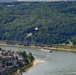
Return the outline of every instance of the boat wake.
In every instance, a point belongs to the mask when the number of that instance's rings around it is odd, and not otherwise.
[[[49,50],[47,49],[42,48],[40,49],[39,50],[47,52],[52,52],[52,50]]]

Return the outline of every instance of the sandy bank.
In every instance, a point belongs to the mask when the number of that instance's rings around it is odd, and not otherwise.
[[[34,66],[38,64],[39,63],[44,63],[46,61],[40,60],[36,60],[38,59],[34,60],[33,65]]]

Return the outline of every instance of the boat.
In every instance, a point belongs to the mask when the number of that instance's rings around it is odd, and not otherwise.
[[[52,50],[49,50],[47,49],[42,48],[38,50],[49,52],[52,52]]]

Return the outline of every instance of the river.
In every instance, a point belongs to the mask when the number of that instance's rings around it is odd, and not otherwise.
[[[46,62],[41,62],[36,65],[32,67],[21,75],[76,75],[76,53],[63,51],[52,51],[52,53],[51,53],[44,51],[40,51],[39,49],[35,48],[20,47],[6,46],[0,46],[2,49],[16,51],[23,50],[21,51],[26,51],[27,53],[32,52],[33,56],[38,60],[44,61]]]

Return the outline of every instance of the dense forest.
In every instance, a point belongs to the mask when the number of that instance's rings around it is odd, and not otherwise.
[[[0,3],[0,38],[1,42],[3,40],[7,41],[7,43],[13,43],[14,41],[16,42],[20,42],[20,44],[24,43],[26,45],[34,44],[35,45],[39,45],[46,44],[44,45],[59,44],[65,43],[68,44],[70,40],[71,41],[72,41],[75,46],[76,42],[76,2],[11,2],[7,3]]]

